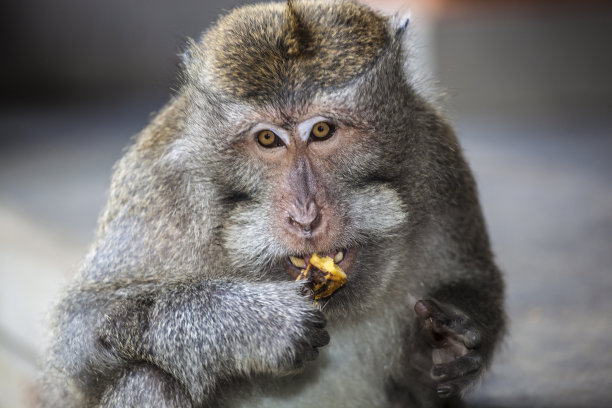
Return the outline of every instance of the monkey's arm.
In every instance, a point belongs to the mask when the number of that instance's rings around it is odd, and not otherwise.
[[[248,374],[277,374],[298,368],[307,360],[314,359],[317,354],[316,348],[325,345],[329,340],[323,315],[313,307],[308,300],[300,296],[295,283],[253,283],[230,281],[185,280],[181,282],[111,283],[94,283],[73,289],[64,301],[58,346],[67,360],[67,370],[89,389],[97,388],[106,395],[120,377],[145,364],[149,364],[166,373],[186,389],[194,403],[201,404],[211,396],[220,379],[226,380]]]

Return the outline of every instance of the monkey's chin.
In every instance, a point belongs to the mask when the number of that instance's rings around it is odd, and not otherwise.
[[[333,259],[336,264],[346,273],[348,280],[350,280],[351,269],[353,265],[356,255],[356,248],[347,248],[326,253],[324,252],[317,254],[322,257],[327,256]],[[293,280],[297,279],[301,272],[301,270],[306,268],[311,258],[312,254],[307,254],[303,255],[299,255],[289,256],[286,261],[286,265],[285,265],[287,273]]]

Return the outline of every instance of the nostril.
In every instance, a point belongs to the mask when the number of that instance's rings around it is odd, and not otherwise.
[[[304,231],[308,232],[309,231],[313,228],[313,224],[315,220],[308,220],[297,218],[291,216],[290,218],[289,216],[289,222],[293,225]]]
[[[306,233],[309,233],[316,228],[319,223],[320,218],[320,214],[319,210],[316,205],[309,205],[301,210],[296,209],[298,208],[293,208],[294,211],[290,211],[289,214],[288,222],[295,227]]]
[[[290,224],[302,231],[307,232],[311,231],[310,230],[310,227],[308,226],[305,227],[304,225],[298,222],[292,218],[290,218]]]

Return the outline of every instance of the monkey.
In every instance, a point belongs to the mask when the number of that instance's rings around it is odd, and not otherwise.
[[[108,201],[99,221],[96,238],[76,276],[54,308],[43,379],[46,398],[41,406],[86,407],[278,407],[319,405],[333,407],[457,407],[486,371],[505,331],[504,280],[494,260],[473,177],[452,128],[438,107],[420,91],[411,68],[411,31],[408,20],[381,14],[353,1],[294,1],[241,6],[224,16],[197,41],[189,41],[181,73],[181,85],[165,106],[141,132],[114,168]],[[332,295],[314,303],[307,282],[294,280],[314,253],[331,256],[347,275],[347,282]]]

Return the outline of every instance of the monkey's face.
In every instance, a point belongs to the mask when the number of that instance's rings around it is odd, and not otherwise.
[[[341,193],[340,170],[338,164],[347,158],[349,146],[354,145],[353,139],[359,137],[357,131],[329,115],[306,115],[286,123],[270,121],[256,124],[241,144],[242,158],[256,162],[265,169],[262,173],[265,179],[262,184],[267,187],[265,195],[269,205],[266,216],[268,223],[268,233],[289,255],[285,260],[287,274],[295,279],[307,264],[313,253],[330,256],[349,273],[356,254],[356,249],[347,238],[353,236],[350,230],[349,205]]]
[[[215,152],[207,153],[214,158],[214,180],[223,196],[222,202],[226,209],[220,231],[227,258],[236,269],[248,274],[273,276],[282,279],[295,279],[313,253],[332,257],[347,274],[347,284],[329,299],[329,303],[371,298],[393,278],[384,272],[397,257],[392,248],[406,217],[405,204],[399,192],[399,176],[401,166],[390,154],[395,148],[383,131],[369,125],[353,107],[341,107],[338,98],[327,96],[327,103],[319,101],[299,110],[281,111],[272,108],[265,110],[245,107],[236,111],[250,113],[227,123],[225,130],[219,129],[220,134],[240,129],[232,138],[216,145]]]

